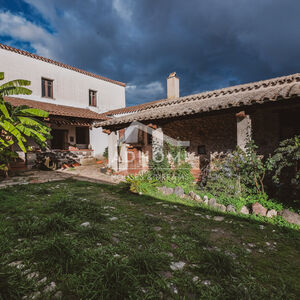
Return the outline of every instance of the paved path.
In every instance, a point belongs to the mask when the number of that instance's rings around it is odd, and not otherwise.
[[[92,182],[99,183],[116,184],[120,182],[122,178],[118,176],[108,175],[100,173],[100,166],[96,165],[91,165],[89,166],[80,166],[73,169],[69,169],[54,171],[49,171],[33,170],[21,172],[17,175],[4,180],[0,182],[0,189],[15,185],[22,185],[34,183],[42,183],[54,181],[64,180],[70,178],[77,180],[87,181]]]

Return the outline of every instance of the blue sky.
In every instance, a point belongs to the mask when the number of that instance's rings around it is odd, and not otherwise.
[[[300,72],[299,50],[300,46],[300,1],[296,0],[191,0],[187,1],[177,0],[51,0],[0,0],[0,42],[32,52],[127,83],[127,106],[164,98],[166,94],[166,79],[169,73],[176,71],[180,78],[180,86],[181,95],[186,95],[236,84],[255,81],[268,78]]]

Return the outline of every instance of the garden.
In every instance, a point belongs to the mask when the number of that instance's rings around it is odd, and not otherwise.
[[[191,166],[187,161],[186,149],[165,144],[161,152],[149,164],[149,171],[137,176],[130,175],[126,178],[129,188],[132,192],[153,196],[159,191],[165,195],[172,197],[177,196],[186,201],[195,201],[204,206],[225,212],[243,215],[253,219],[293,228],[300,228],[300,219],[299,215],[300,203],[300,135],[282,141],[272,156],[265,158],[257,153],[257,147],[252,139],[246,146],[245,152],[238,148],[233,152],[219,154],[202,172],[202,179],[197,184],[191,173]]]
[[[220,212],[195,201],[191,201],[172,195],[165,195],[158,191],[153,196],[131,193],[126,184],[110,185],[70,180],[10,187],[0,191],[0,299],[7,299],[267,299],[299,299],[300,291],[299,281],[300,263],[300,232],[287,226],[279,226],[239,215]]]

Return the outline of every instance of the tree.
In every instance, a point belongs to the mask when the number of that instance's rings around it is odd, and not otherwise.
[[[24,94],[28,95],[32,93],[31,90],[25,87],[30,85],[30,81],[18,79],[5,83],[0,86],[0,169],[5,171],[6,177],[9,166],[9,160],[16,157],[15,153],[12,149],[13,144],[17,144],[24,153],[31,149],[27,142],[28,138],[32,138],[41,148],[45,148],[47,144],[47,139],[51,138],[50,131],[52,130],[40,120],[49,116],[48,112],[39,109],[31,108],[27,106],[22,106],[14,107],[9,103],[4,101],[4,96],[13,95]],[[4,80],[4,73],[0,71],[0,80]]]

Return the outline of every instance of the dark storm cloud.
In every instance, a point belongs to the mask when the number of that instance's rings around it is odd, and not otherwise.
[[[51,39],[45,40],[45,45],[52,57],[65,62],[129,84],[126,101],[130,105],[165,97],[165,80],[170,72],[176,71],[181,79],[181,94],[184,95],[234,84],[258,80],[300,71],[299,51],[300,47],[300,1],[296,0],[225,0],[191,0],[187,1],[177,0],[149,0],[129,1],[121,0],[99,1],[95,0],[81,1],[62,0],[44,1],[26,0],[53,30]]]

